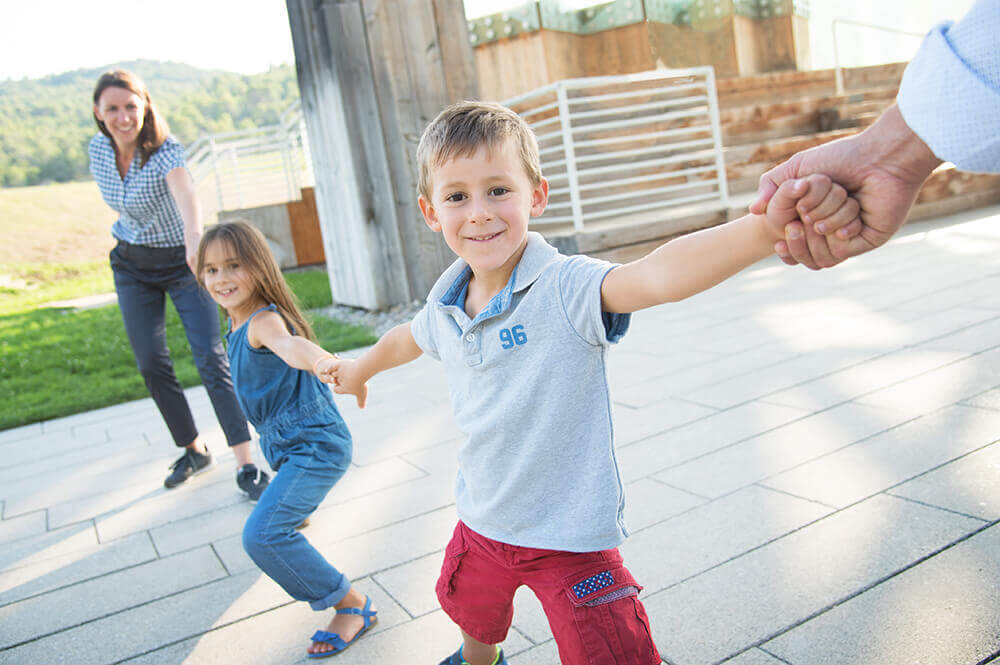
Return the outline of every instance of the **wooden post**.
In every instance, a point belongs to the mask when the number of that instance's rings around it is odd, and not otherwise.
[[[375,310],[424,297],[442,271],[454,258],[439,236],[425,227],[416,204],[417,168],[414,155],[422,129],[448,103],[477,96],[474,62],[461,0],[286,0],[295,52],[297,73],[315,173],[316,198],[334,301]]]

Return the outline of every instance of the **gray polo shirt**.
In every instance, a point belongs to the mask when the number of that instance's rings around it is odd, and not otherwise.
[[[471,270],[460,258],[441,275],[411,326],[415,341],[426,354],[444,362],[455,421],[466,437],[459,450],[456,497],[458,517],[477,533],[501,542],[525,547],[580,552],[604,550],[618,545],[625,539],[623,484],[614,448],[613,422],[606,368],[607,349],[625,334],[631,316],[602,313],[600,285],[614,265],[584,256],[564,257],[536,233],[529,233],[527,246],[508,283],[473,320],[466,315],[464,306]]]

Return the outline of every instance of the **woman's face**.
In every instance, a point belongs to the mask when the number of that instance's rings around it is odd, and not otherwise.
[[[139,96],[125,88],[114,86],[109,86],[101,93],[97,103],[94,107],[95,115],[105,126],[118,147],[123,147],[135,145],[142,127],[145,110],[143,101]]]

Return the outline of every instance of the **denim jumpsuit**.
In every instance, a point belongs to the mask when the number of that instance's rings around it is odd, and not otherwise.
[[[263,310],[277,311],[273,304],[255,311],[244,324],[226,334],[231,371],[240,406],[257,431],[264,456],[277,473],[263,493],[245,525],[243,532],[243,547],[254,562],[296,600],[307,601],[314,610],[323,610],[339,603],[351,588],[348,578],[329,563],[296,528],[322,501],[350,465],[352,453],[351,436],[334,402],[330,389],[310,372],[292,368],[267,348],[253,348],[246,339],[249,321]]]

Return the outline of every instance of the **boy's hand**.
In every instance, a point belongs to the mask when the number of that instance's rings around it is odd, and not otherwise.
[[[358,408],[365,408],[368,392],[368,386],[358,370],[357,362],[353,360],[335,358],[329,367],[321,375],[319,371],[317,374],[323,382],[333,384],[333,389],[336,394],[351,394],[356,396]]]
[[[811,228],[818,223],[834,224],[834,228],[844,228],[852,234],[859,232],[862,224],[859,215],[860,207],[857,201],[848,195],[845,189],[832,181],[826,175],[814,174],[801,179],[784,181],[767,206],[766,215],[768,229],[780,240],[784,240],[787,234],[801,233],[803,222]]]

